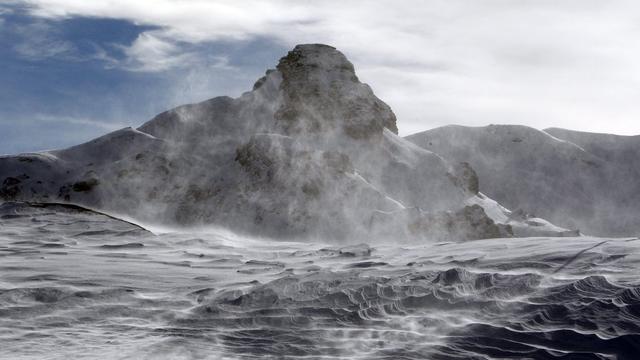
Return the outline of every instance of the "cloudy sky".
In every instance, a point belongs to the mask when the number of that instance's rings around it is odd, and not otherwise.
[[[391,105],[397,115],[402,136],[450,123],[477,126],[495,123],[523,124],[541,129],[551,126],[630,135],[640,133],[640,4],[636,1],[599,0],[435,0],[409,1],[365,0],[314,1],[292,0],[0,0],[0,153],[31,151],[68,146],[122,127],[139,125],[157,113],[183,103],[199,101],[219,95],[238,96],[296,43],[326,43],[338,47],[354,64],[361,80],[370,84],[378,96]]]

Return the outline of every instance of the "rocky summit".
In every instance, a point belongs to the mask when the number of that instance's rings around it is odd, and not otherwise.
[[[160,114],[137,129],[125,128],[69,149],[0,157],[0,200],[74,204],[133,219],[139,222],[178,226],[219,226],[246,233],[276,238],[315,238],[338,241],[379,239],[416,240],[458,240],[496,237],[576,234],[539,219],[516,214],[479,192],[478,177],[469,163],[450,163],[438,155],[397,136],[396,117],[388,105],[376,97],[369,86],[360,82],[352,65],[342,53],[325,44],[297,45],[257,82],[252,90],[237,98],[217,97],[200,103],[181,106]]]

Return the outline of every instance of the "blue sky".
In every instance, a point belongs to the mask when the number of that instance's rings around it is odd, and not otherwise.
[[[226,94],[236,96],[250,88],[254,81],[287,50],[264,39],[256,39],[233,42],[220,42],[197,45],[187,44],[190,51],[200,55],[204,62],[194,67],[170,67],[155,71],[146,71],[128,59],[124,50],[145,31],[153,30],[152,26],[136,25],[127,20],[85,17],[50,19],[31,16],[20,6],[8,7],[11,12],[3,14],[0,29],[0,135],[0,153],[13,153],[58,148],[75,144],[126,126],[137,126],[160,112],[177,105]],[[219,55],[225,59],[206,57]],[[220,65],[222,60],[229,68]]]
[[[640,61],[640,17],[640,6],[634,1],[510,1],[492,0],[470,1],[386,1],[261,1],[93,0],[4,0],[0,6],[0,154],[59,148],[75,144],[125,126],[137,126],[160,112],[177,105],[221,95],[239,96],[296,43],[319,42],[335,45],[352,60],[361,79],[371,85],[378,96],[390,104],[398,116],[402,135],[452,123],[477,126],[493,123],[515,123],[541,128],[555,126],[590,131],[640,135]]]

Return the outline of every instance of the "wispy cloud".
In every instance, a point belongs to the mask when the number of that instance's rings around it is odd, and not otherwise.
[[[42,21],[39,21],[34,23],[16,26],[12,29],[15,35],[21,39],[14,47],[14,50],[23,57],[30,60],[40,60],[54,57],[70,59],[76,51],[75,46],[70,42],[56,36],[56,28]]]
[[[130,46],[119,45],[126,56],[126,59],[120,62],[118,66],[131,71],[154,72],[165,71],[176,68],[183,68],[204,67],[231,70],[235,68],[229,64],[228,58],[223,55],[216,55],[208,53],[205,49],[189,46],[191,43],[185,43],[168,36],[166,32],[162,31],[148,31],[140,34]]]
[[[25,152],[30,152],[63,148],[87,141],[103,134],[108,131],[112,131],[128,126],[124,124],[107,120],[101,120],[83,117],[63,116],[37,113],[27,117],[14,119],[0,118],[0,126],[3,130],[0,146],[0,155]],[[7,126],[7,122],[13,122],[12,126]]]
[[[102,47],[94,43],[89,43],[93,51],[82,51],[71,41],[66,39],[55,22],[38,19],[36,21],[9,25],[3,18],[0,18],[0,27],[6,22],[6,28],[2,30],[10,33],[13,37],[15,42],[13,49],[18,55],[24,59],[32,61],[39,61],[51,59],[55,59],[67,61],[79,61],[100,60],[113,66],[120,62],[113,57]]]
[[[18,0],[8,0],[0,4],[0,16],[10,14],[12,14],[14,11],[13,7],[17,5],[18,4]]]
[[[108,2],[79,0],[24,0],[33,16],[49,19],[61,19],[77,16],[125,19],[137,24],[152,25],[157,28],[144,33],[125,49],[127,59],[117,65],[136,71],[161,71],[200,62],[207,52],[193,51],[193,45],[258,38],[269,38],[287,47],[304,42],[321,42],[335,45],[355,62],[361,78],[370,83],[381,97],[390,103],[399,116],[401,132],[407,133],[449,123],[476,125],[490,123],[520,123],[538,127],[556,126],[623,133],[640,133],[640,62],[640,47],[636,46],[640,31],[636,14],[640,13],[640,2],[622,0],[609,2],[586,0],[552,1],[548,0],[528,1],[486,0],[482,1],[418,0],[396,1],[332,0],[312,2],[287,0],[249,0],[243,1],[113,0]]]
[[[178,66],[188,66],[196,60],[194,54],[182,51],[181,47],[172,39],[165,37],[162,32],[145,32],[140,34],[134,42],[128,47],[123,47],[124,52],[127,56],[128,60],[126,67],[131,70],[138,71],[163,71]]]
[[[116,122],[103,120],[104,121],[89,118],[66,116],[60,116],[48,114],[36,114],[28,119],[24,119],[23,122],[37,122],[53,124],[61,124],[80,125],[99,129],[109,131],[117,130],[128,126],[128,124]]]

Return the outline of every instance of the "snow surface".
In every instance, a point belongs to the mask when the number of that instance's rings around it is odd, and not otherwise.
[[[560,354],[567,359],[635,359],[640,342],[639,289],[640,241],[636,238],[616,239],[583,237],[551,238],[547,237],[408,244],[372,241],[368,244],[339,245],[321,242],[285,242],[244,236],[217,228],[202,232],[182,231],[154,235],[136,226],[90,211],[58,205],[40,206],[6,203],[0,209],[0,358],[7,359],[320,359],[555,359]]]

